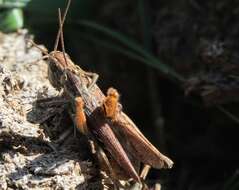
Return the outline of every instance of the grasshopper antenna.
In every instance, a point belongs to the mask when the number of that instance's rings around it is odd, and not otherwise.
[[[58,31],[54,47],[54,51],[58,50],[57,49],[60,37],[61,31],[63,27],[64,22],[69,8],[71,3],[71,0],[68,0],[66,8],[64,12],[63,18],[62,19],[62,23],[58,30]]]
[[[31,40],[26,40],[33,45],[35,47],[41,51],[44,55],[41,59],[37,60],[39,61],[49,57],[53,57],[48,53],[48,51],[40,47],[34,42]]]
[[[59,22],[59,26],[60,36],[62,49],[65,62],[66,67],[68,65],[67,62],[65,49],[64,42],[64,38],[62,26],[63,26],[62,20],[61,17],[62,19],[61,15],[61,11],[59,7],[58,12]]]
[[[27,40],[28,42],[32,44],[32,45],[38,49],[46,56],[48,56],[49,55],[47,50],[44,49],[40,47],[34,42],[31,40]]]

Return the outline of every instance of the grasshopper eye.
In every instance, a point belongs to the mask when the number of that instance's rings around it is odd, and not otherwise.
[[[67,79],[67,76],[65,72],[61,77],[60,79],[60,83],[63,84],[64,84]]]

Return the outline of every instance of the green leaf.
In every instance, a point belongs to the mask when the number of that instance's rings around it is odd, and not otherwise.
[[[19,8],[15,8],[11,9],[8,9],[4,11],[1,12],[0,17],[0,30],[4,32],[12,32],[23,27],[23,13],[21,9]]]

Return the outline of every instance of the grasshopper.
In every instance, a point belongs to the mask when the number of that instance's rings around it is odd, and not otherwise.
[[[116,168],[120,168],[127,177],[139,182],[146,177],[148,169],[151,167],[159,169],[162,168],[171,168],[173,163],[170,159],[161,153],[147,139],[140,131],[134,123],[121,109],[121,105],[119,102],[119,95],[116,89],[110,88],[106,96],[102,93],[101,89],[97,86],[96,82],[98,75],[91,73],[85,71],[75,64],[65,52],[63,34],[63,24],[71,1],[69,0],[62,18],[60,9],[58,9],[59,23],[59,28],[54,49],[55,50],[49,53],[44,52],[48,58],[49,68],[48,72],[50,81],[55,88],[59,90],[62,90],[65,97],[70,100],[71,113],[73,111],[73,119],[79,131],[88,136],[101,153],[100,153],[98,158],[103,161],[110,176],[115,179],[118,177]],[[141,174],[139,176],[139,167],[135,166],[140,162],[146,165]],[[58,41],[61,40],[62,52],[57,51]]]

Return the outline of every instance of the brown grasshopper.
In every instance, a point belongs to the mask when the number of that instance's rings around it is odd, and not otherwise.
[[[119,97],[118,92],[112,88],[109,89],[106,98],[100,89],[96,84],[97,75],[92,73],[86,72],[72,62],[69,56],[65,53],[62,27],[71,1],[69,0],[65,11],[63,17],[61,17],[61,12],[59,8],[59,29],[54,49],[55,50],[47,54],[49,66],[49,79],[53,86],[58,89],[63,89],[64,95],[70,100],[72,109],[75,115],[74,120],[75,124],[80,131],[90,137],[101,150],[100,158],[107,165],[107,169],[112,177],[117,178],[116,170],[113,169],[115,165],[123,170],[125,175],[139,182],[141,181],[138,172],[138,168],[135,168],[134,160],[144,163],[144,164],[157,169],[164,168],[172,168],[173,163],[170,159],[158,151],[146,138],[140,131],[129,117],[120,110],[121,105],[118,101]],[[62,50],[64,52],[56,51],[59,39],[61,40]],[[101,143],[106,151],[105,153],[97,143]],[[147,174],[141,174],[141,177],[146,177]]]

